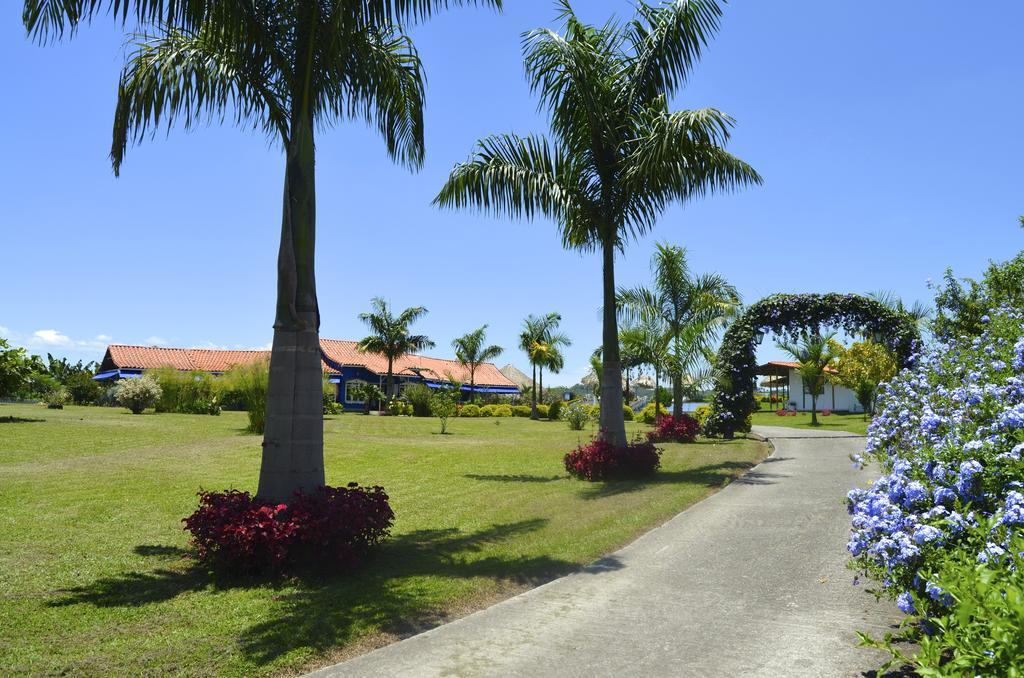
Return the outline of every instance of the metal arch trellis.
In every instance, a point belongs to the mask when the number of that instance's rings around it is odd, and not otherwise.
[[[849,334],[867,334],[893,351],[901,367],[910,366],[921,341],[917,328],[912,319],[889,308],[877,301],[859,294],[778,294],[767,297],[748,307],[740,318],[731,324],[724,337],[716,359],[714,373],[715,387],[711,413],[705,426],[705,434],[731,438],[735,433],[749,431],[749,418],[756,406],[753,395],[756,376],[756,347],[765,332],[795,338],[801,331],[829,326],[840,328]]]

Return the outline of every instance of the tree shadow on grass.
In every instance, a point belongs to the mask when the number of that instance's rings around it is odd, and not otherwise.
[[[495,474],[491,475],[481,474],[465,474],[463,477],[470,479],[483,481],[506,482],[535,483],[547,483],[565,479],[569,477],[567,474],[548,476],[544,476],[520,474]]]
[[[32,423],[41,423],[46,421],[45,419],[37,418],[25,418],[8,415],[6,416],[0,417],[0,424],[9,424]]]
[[[348,575],[314,576],[283,580],[218,578],[196,564],[119,575],[61,592],[64,596],[49,603],[53,607],[88,604],[100,607],[134,607],[166,601],[189,592],[274,586],[273,602],[268,601],[264,618],[243,632],[237,640],[240,651],[257,663],[267,663],[299,648],[324,653],[377,630],[404,638],[445,621],[443,590],[452,586],[442,583],[439,590],[437,579],[459,580],[486,579],[520,585],[537,585],[577,570],[596,575],[622,567],[615,557],[605,558],[584,569],[571,562],[546,556],[517,556],[494,548],[502,542],[543,528],[547,519],[535,519],[495,525],[472,533],[455,528],[419,530],[394,537],[377,548],[359,570]],[[164,558],[181,556],[180,548],[142,544],[134,549],[137,554]]]
[[[750,485],[764,485],[773,484],[787,475],[762,471],[747,471],[756,465],[752,462],[743,462],[727,461],[680,471],[659,471],[651,477],[591,483],[582,493],[582,498],[591,500],[638,491],[650,486],[670,484],[692,484],[718,488],[730,483]],[[746,471],[745,474],[737,476],[736,471]]]

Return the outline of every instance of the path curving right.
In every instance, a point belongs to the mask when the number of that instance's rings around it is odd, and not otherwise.
[[[776,450],[768,459],[722,491],[697,504],[617,552],[584,569],[466,617],[318,672],[317,676],[847,676],[859,676],[880,666],[883,654],[857,647],[857,629],[880,636],[902,617],[895,607],[852,584],[853,573],[845,567],[849,521],[842,500],[849,488],[869,482],[870,473],[853,469],[848,455],[863,450],[864,437],[848,434],[777,427],[754,427],[756,432],[772,440]]]

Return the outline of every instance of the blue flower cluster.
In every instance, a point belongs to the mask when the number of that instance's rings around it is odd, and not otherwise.
[[[914,368],[902,372],[880,392],[879,411],[869,427],[865,456],[853,459],[861,465],[873,459],[878,461],[884,474],[867,489],[853,489],[846,497],[852,520],[852,532],[848,547],[856,565],[880,580],[906,614],[924,614],[953,605],[953,597],[929,579],[935,560],[951,549],[968,549],[978,563],[1001,563],[1007,556],[1010,537],[1024,526],[1024,320],[1019,312],[1005,308],[988,316],[982,336],[939,343],[918,357]]]

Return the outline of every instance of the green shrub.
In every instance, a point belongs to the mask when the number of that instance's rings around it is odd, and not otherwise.
[[[219,414],[220,410],[218,394],[221,384],[215,384],[213,378],[209,373],[202,371],[184,372],[168,367],[149,372],[160,386],[161,394],[154,407],[157,412],[167,412],[189,414]]]
[[[151,375],[143,375],[139,377],[122,379],[117,386],[116,396],[119,403],[130,410],[134,414],[140,414],[145,410],[154,406],[161,396],[161,387]]]
[[[596,404],[594,405],[588,405],[588,414],[591,419],[595,421],[600,421],[600,404]]]
[[[569,401],[562,409],[560,413],[561,417],[567,424],[571,430],[582,430],[592,417],[591,412],[591,407],[580,400]]]
[[[702,431],[706,422],[711,414],[711,407],[708,405],[702,405],[697,407],[693,413],[693,415]]]
[[[43,395],[43,401],[46,405],[48,409],[63,409],[64,405],[68,402],[70,397],[67,389],[61,386],[57,387]]]
[[[247,431],[251,433],[260,434],[264,433],[267,402],[267,393],[269,377],[269,360],[261,360],[247,364],[235,365],[219,379],[224,393],[232,393],[231,397],[241,403],[247,413],[248,419]]]
[[[419,417],[427,417],[431,416],[430,404],[431,396],[431,389],[424,384],[416,383],[406,385],[403,395],[412,408],[412,416]]]
[[[548,416],[549,420],[555,421],[560,418],[560,412],[563,406],[563,401],[559,400],[554,400],[549,406],[548,412]]]
[[[635,417],[633,409],[628,405],[623,404],[623,415],[625,421],[634,421]]]
[[[466,417],[475,418],[481,416],[481,407],[471,403],[462,406],[459,412],[459,417]]]
[[[513,417],[513,410],[512,406],[507,405],[497,405],[493,411],[493,417]]]
[[[523,405],[515,405],[510,408],[513,416],[522,417],[530,417],[532,411],[531,406]]]
[[[479,413],[481,417],[491,417],[495,416],[495,409],[499,406],[494,404],[489,404],[483,406],[479,408]]]
[[[541,418],[549,418],[549,406],[546,404],[540,404],[540,402],[537,406],[538,413]]]
[[[655,403],[650,403],[641,410],[640,419],[643,423],[654,425],[658,416],[669,416],[670,412],[663,404],[659,404],[659,408],[656,414],[655,409]]]
[[[89,372],[79,372],[69,376],[66,386],[72,402],[77,405],[89,405],[94,404],[100,399],[103,390],[99,383],[94,380]]]
[[[336,389],[336,385],[329,382],[325,375],[322,382],[322,396],[323,414],[328,415],[333,415],[342,414],[344,410],[343,404],[337,401]]]
[[[439,419],[441,428],[440,429],[441,434],[446,434],[448,419],[457,415],[459,399],[461,398],[461,394],[457,389],[439,388],[434,390],[431,397],[430,406],[432,414]]]

